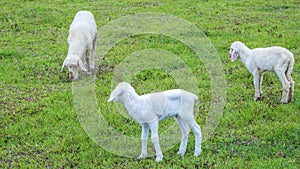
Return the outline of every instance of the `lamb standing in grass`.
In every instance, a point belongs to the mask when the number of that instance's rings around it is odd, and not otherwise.
[[[266,71],[274,71],[277,75],[282,83],[283,89],[281,103],[287,103],[291,101],[293,97],[294,89],[294,82],[291,75],[293,69],[294,59],[293,54],[288,50],[284,48],[280,47],[274,47],[250,49],[241,42],[237,41],[237,42],[232,43],[229,54],[232,62],[236,60],[239,56],[240,59],[254,77],[254,81],[255,93],[254,100],[259,99],[262,95],[262,85],[263,73]]]
[[[150,127],[151,133],[151,139],[155,147],[156,155],[156,162],[163,160],[163,155],[159,144],[158,127],[158,122],[162,120],[166,119],[170,117],[175,117],[181,129],[182,134],[182,138],[181,143],[178,154],[183,155],[185,154],[189,132],[190,132],[190,127],[193,131],[195,136],[195,151],[194,156],[200,155],[202,151],[201,148],[201,142],[202,138],[201,129],[194,119],[193,111],[194,107],[194,102],[199,98],[192,93],[179,89],[170,90],[158,93],[147,94],[139,96],[135,91],[133,87],[129,83],[123,82],[118,84],[116,88],[112,92],[108,101],[123,102],[129,114],[136,120],[137,120],[142,127],[142,133],[141,137],[142,143],[142,150],[141,154],[138,158],[145,158],[147,155],[147,147],[148,131]]]
[[[63,67],[67,67],[69,71],[69,78],[76,80],[78,77],[78,68],[85,72],[91,73],[94,68],[94,59],[96,43],[97,31],[97,27],[92,13],[88,11],[79,11],[74,18],[73,22],[70,26],[68,40],[69,48],[67,56],[63,63],[61,72],[65,68]]]

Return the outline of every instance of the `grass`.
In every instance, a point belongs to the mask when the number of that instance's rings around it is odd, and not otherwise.
[[[300,50],[299,46],[300,32],[300,4],[297,0],[271,1],[256,0],[252,1],[144,1],[135,0],[113,1],[77,1],[57,0],[49,2],[41,1],[13,1],[1,0],[0,24],[0,168],[7,168],[198,168],[299,168],[300,148],[300,124],[299,120],[300,106],[300,79],[299,75],[300,65]],[[154,156],[141,160],[119,156],[108,151],[94,142],[85,131],[79,121],[73,101],[72,83],[67,77],[67,73],[59,73],[60,69],[67,52],[67,38],[69,26],[76,12],[83,9],[93,11],[99,29],[112,21],[132,14],[144,12],[153,12],[169,14],[185,19],[194,24],[203,31],[215,48],[223,64],[227,85],[227,97],[223,115],[213,135],[203,143],[203,154],[198,158],[193,157],[194,139],[192,133],[189,138],[187,154],[183,159],[177,155],[179,144],[164,152],[164,160],[160,163],[154,163]],[[139,138],[141,130],[137,122],[127,118],[126,113],[121,104],[113,105],[106,102],[111,91],[113,78],[118,65],[135,52],[151,48],[169,51],[178,56],[191,71],[196,79],[200,103],[198,110],[197,122],[203,127],[210,109],[211,89],[210,78],[202,62],[193,51],[184,44],[172,38],[155,34],[142,34],[124,39],[111,49],[99,65],[95,87],[97,104],[104,118],[115,130],[127,136]],[[277,76],[271,73],[266,74],[263,83],[264,98],[257,102],[253,101],[253,90],[252,77],[240,61],[232,63],[228,57],[229,45],[236,40],[240,40],[251,48],[279,45],[287,48],[294,53],[295,61],[293,76],[295,83],[295,95],[291,104],[280,104],[281,86]],[[170,89],[178,87],[176,79],[161,69],[145,69],[133,77],[130,81],[140,94]],[[168,119],[160,124],[161,134],[174,121]]]

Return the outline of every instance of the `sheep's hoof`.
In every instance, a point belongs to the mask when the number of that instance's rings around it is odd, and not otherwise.
[[[147,154],[143,154],[143,152],[138,158],[138,159],[142,159],[147,157]]]
[[[262,93],[256,93],[254,96],[254,101],[260,100],[262,97]]]
[[[162,161],[163,157],[162,155],[158,156],[157,156],[155,161],[158,162]]]
[[[183,151],[178,151],[178,153],[177,154],[183,157],[185,154],[185,152]]]
[[[257,101],[261,99],[261,97],[254,97],[254,101]]]
[[[283,104],[287,104],[288,102],[288,100],[284,99],[282,99],[281,102]]]
[[[202,152],[202,150],[199,151],[194,153],[195,158],[196,157],[199,156]]]

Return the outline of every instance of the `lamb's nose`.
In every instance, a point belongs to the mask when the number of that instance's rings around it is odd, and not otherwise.
[[[69,78],[73,80],[74,78],[74,76],[72,72],[69,72]]]

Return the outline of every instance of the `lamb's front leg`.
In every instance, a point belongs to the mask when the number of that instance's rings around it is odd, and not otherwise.
[[[147,157],[147,148],[148,134],[149,128],[148,124],[144,123],[142,125],[141,123],[142,129],[142,136],[141,134],[142,147],[141,156],[140,154],[139,159],[141,159]]]
[[[91,73],[92,75],[91,61],[91,51],[89,48],[86,52],[86,57],[88,72],[86,73],[90,75]]]
[[[263,78],[263,74],[264,73],[260,72],[259,84],[261,85],[259,85],[260,97],[262,97],[262,92],[263,94],[262,89],[262,84]]]
[[[261,79],[260,74],[256,69],[253,73],[254,80],[254,84],[255,92],[254,99],[255,101],[259,99],[260,99],[261,95],[260,88],[260,77]]]
[[[159,142],[158,129],[158,120],[154,120],[156,121],[149,123],[149,126],[151,130],[151,139],[154,145],[156,153],[156,162],[162,161],[163,157],[163,156],[160,146]]]

